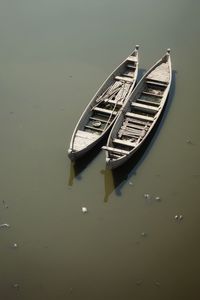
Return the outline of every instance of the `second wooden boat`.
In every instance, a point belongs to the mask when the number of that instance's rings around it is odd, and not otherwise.
[[[171,66],[170,49],[168,49],[165,55],[143,76],[125,104],[123,110],[114,124],[107,141],[107,146],[102,147],[106,152],[106,163],[108,168],[113,169],[120,166],[130,158],[139,148],[144,142],[157,122],[165,104],[169,91],[171,83],[172,71]]]
[[[68,155],[71,160],[75,160],[86,154],[91,149],[109,132],[124,104],[126,99],[133,89],[135,85],[138,73],[138,50],[139,46],[136,46],[133,52],[115,69],[105,81],[90,102],[80,118],[75,128],[71,140]]]

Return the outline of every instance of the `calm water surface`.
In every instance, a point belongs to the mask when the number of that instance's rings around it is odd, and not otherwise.
[[[0,224],[9,223],[10,228],[0,228],[0,300],[62,300],[66,299],[83,300],[142,300],[151,299],[158,300],[197,299],[200,292],[200,227],[199,223],[200,207],[199,197],[200,173],[199,159],[200,149],[199,126],[199,59],[200,47],[199,32],[200,28],[199,17],[200,6],[199,1],[179,0],[143,0],[106,1],[86,0],[82,1],[62,0],[9,1],[1,0],[0,5],[0,165]],[[73,129],[82,111],[104,79],[131,51],[136,44],[140,44],[140,70],[144,71],[160,58],[168,47],[172,48],[173,83],[168,103],[161,123],[148,148],[135,160],[113,174],[105,168],[105,156],[103,152],[94,151],[77,165],[72,165],[66,154]],[[184,215],[180,222],[174,219],[174,215]],[[82,205],[88,208],[88,214],[81,213]],[[145,199],[144,194],[151,195]]]

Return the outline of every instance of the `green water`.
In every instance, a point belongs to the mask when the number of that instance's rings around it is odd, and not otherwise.
[[[86,0],[78,1],[60,0],[10,1],[0,0],[0,170],[0,224],[9,223],[11,228],[0,228],[0,300],[62,300],[67,299],[80,300],[143,300],[150,299],[157,300],[198,299],[200,282],[199,192],[200,176],[199,156],[200,152],[199,125],[199,61],[200,43],[199,36],[200,24],[199,19],[200,3],[194,0],[142,0],[106,1]],[[74,127],[81,113],[104,79],[132,50],[136,44],[140,44],[140,70],[146,70],[163,55],[168,47],[172,49],[173,82],[168,105],[163,120],[147,150],[135,161],[113,174],[105,168],[105,153],[93,152],[74,167],[67,157],[67,150]],[[85,205],[89,212],[84,215],[80,209]],[[174,219],[175,215],[184,215],[180,222]],[[143,194],[150,194],[150,199],[145,198]],[[160,196],[160,201],[154,198]]]

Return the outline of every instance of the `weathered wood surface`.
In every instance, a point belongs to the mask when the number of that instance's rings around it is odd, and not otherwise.
[[[104,146],[101,148],[104,150],[108,150],[113,152],[116,153],[120,154],[125,155],[129,153],[130,152],[122,149],[110,147]]]
[[[119,144],[124,146],[135,147],[136,143],[135,145],[135,142],[131,142],[130,140],[124,140],[115,138],[113,141],[113,143]]]
[[[133,108],[139,109],[143,111],[149,111],[153,113],[155,113],[159,111],[160,107],[156,107],[151,105],[141,104],[143,103],[132,102],[131,105]]]
[[[169,70],[168,65],[168,63],[164,62],[159,66],[147,76],[147,79],[154,80],[159,80],[163,82],[168,83],[170,78]]]
[[[117,102],[119,101],[123,102],[125,98],[129,91],[130,87],[130,83],[124,83],[123,86],[117,94],[115,98],[116,103]]]
[[[150,121],[153,121],[154,119],[155,118],[151,117],[139,114],[128,112],[126,114],[127,117],[137,118],[138,119]]]
[[[111,110],[98,107],[93,108],[94,111],[97,111],[101,113],[110,114],[115,115],[118,113],[115,111]]]
[[[77,152],[78,151],[84,148],[92,142],[96,140],[99,136],[99,135],[94,133],[90,133],[85,131],[78,130],[76,134],[76,136],[74,140],[74,148]]]
[[[133,79],[128,77],[122,76],[116,76],[115,79],[121,81],[133,82]]]

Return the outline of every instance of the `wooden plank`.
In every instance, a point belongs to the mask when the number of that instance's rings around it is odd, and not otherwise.
[[[159,97],[157,98],[162,98],[162,95],[157,94],[149,92],[144,91],[141,93],[148,96]]]
[[[103,132],[104,130],[105,129],[93,127],[88,125],[83,126],[88,129],[90,129],[96,131]]]
[[[145,128],[146,122],[145,125],[142,126],[142,125],[135,124],[131,122],[129,123],[123,123],[123,125],[126,125],[133,128],[142,130]]]
[[[130,152],[122,149],[116,148],[105,146],[103,146],[102,149],[105,150],[110,151],[116,153],[118,153],[124,155],[130,154],[128,153]]]
[[[115,143],[120,144],[126,146],[135,147],[135,142],[131,142],[131,141],[119,139],[115,138],[114,140],[113,138],[113,143]]]
[[[131,69],[135,69],[134,70],[136,69],[136,65],[128,64],[127,63],[127,67]]]
[[[118,112],[112,110],[100,108],[98,107],[94,107],[92,110],[103,113],[108,114],[117,115]]]
[[[136,136],[141,136],[145,135],[146,131],[144,129],[142,130],[135,129],[130,127],[126,127],[122,126],[121,128],[122,132],[123,130],[130,133],[134,134]]]
[[[106,104],[107,103],[114,104],[121,106],[122,106],[122,102],[121,102],[117,100],[115,100],[105,99]]]
[[[160,102],[152,101],[144,99],[139,98],[135,101],[147,104],[156,105],[154,106],[159,106],[160,104]]]
[[[133,107],[140,110],[145,111],[149,111],[153,113],[155,113],[159,111],[160,107],[156,107],[151,105],[148,105],[140,103],[132,102],[131,105]]]
[[[127,117],[130,117],[143,120],[149,121],[153,121],[154,119],[155,118],[151,117],[139,114],[128,112],[126,114]]]
[[[166,83],[162,83],[157,81],[150,80],[146,80],[146,83],[152,85],[153,85],[161,87],[165,87],[166,89],[167,85]]]
[[[119,101],[123,102],[125,98],[128,93],[131,86],[131,84],[129,83],[124,83],[124,84],[121,88],[120,90],[115,97],[115,101]]]
[[[133,62],[137,62],[138,60],[139,59],[135,56],[130,56],[126,59],[129,61]]]
[[[134,124],[140,124],[146,126],[146,125],[150,125],[151,124],[147,121],[145,121],[147,122],[143,121],[133,118],[127,118],[129,121],[130,122]]]
[[[122,81],[131,82],[129,83],[133,82],[133,78],[126,77],[120,76],[116,76],[115,79],[118,80]]]
[[[93,117],[89,117],[90,120],[97,121],[104,123],[110,123],[111,121],[106,120],[99,118]]]
[[[134,73],[136,73],[132,70],[128,69],[125,71],[124,71],[123,75],[128,77],[133,78],[134,77]]]

